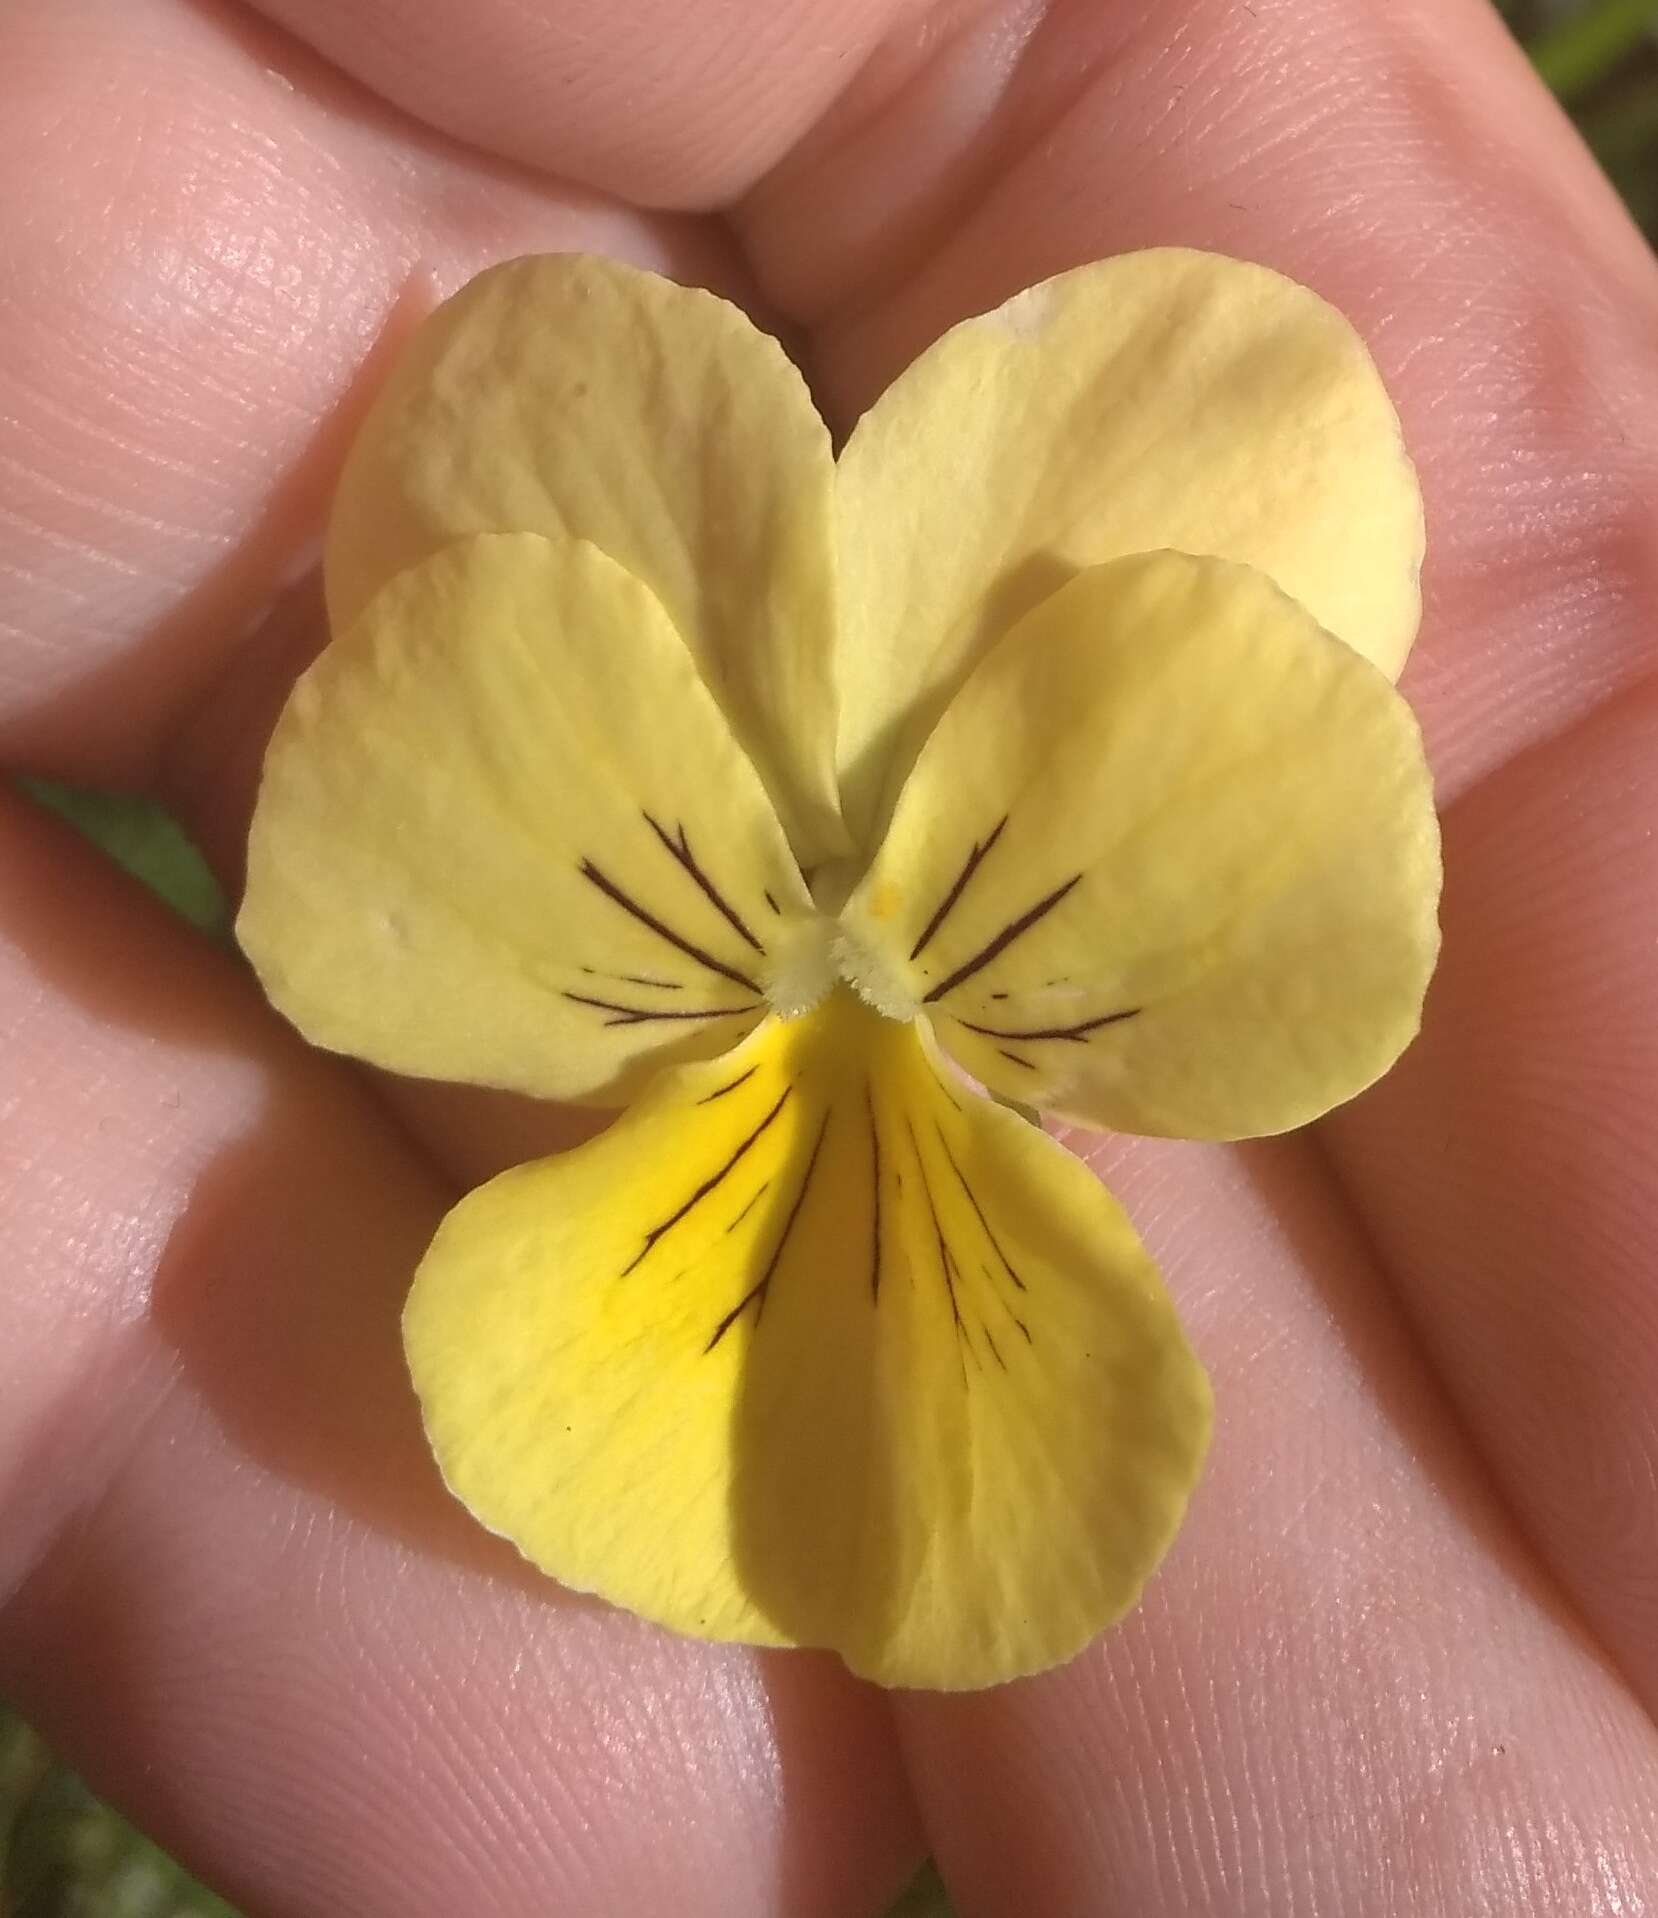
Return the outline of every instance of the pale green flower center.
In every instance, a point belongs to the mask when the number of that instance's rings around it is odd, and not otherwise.
[[[894,966],[876,949],[846,929],[828,912],[821,911],[790,924],[775,943],[765,997],[774,1012],[784,1018],[798,1018],[814,1010],[840,982],[849,986],[867,1006],[885,1018],[901,1022],[913,1021],[920,1009],[917,1000],[901,981]]]

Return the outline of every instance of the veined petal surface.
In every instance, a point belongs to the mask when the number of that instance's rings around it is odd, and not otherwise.
[[[835,785],[830,441],[800,375],[777,344],[727,301],[613,261],[571,254],[506,262],[473,280],[422,324],[367,417],[342,475],[328,534],[325,573],[331,623],[342,631],[392,575],[459,536],[483,532],[541,532],[589,540],[652,589],[759,771],[802,859],[808,863],[846,850]]]
[[[803,1019],[769,1022],[726,1059],[667,1075],[605,1135],[570,1154],[510,1171],[464,1199],[442,1226],[417,1276],[404,1319],[407,1351],[433,1447],[449,1484],[478,1517],[559,1580],[701,1637],[833,1647],[857,1673],[885,1684],[956,1688],[994,1683],[1063,1660],[1131,1604],[1174,1531],[1207,1441],[1209,1393],[1157,1275],[1122,1213],[1087,1169],[1051,1140],[954,1079],[918,1027],[882,1020],[842,989]]]
[[[1227,562],[1162,552],[1118,561],[1081,573],[1028,616],[987,656],[953,700],[909,776],[883,847],[843,913],[849,970],[878,1003],[919,1005],[962,1066],[1001,1094],[1096,1126],[1185,1137],[1232,1138],[1286,1131],[1354,1095],[1385,1071],[1414,1034],[1438,945],[1439,844],[1430,783],[1413,715],[1384,677],[1257,572]]]
[[[840,742],[843,800],[854,835],[869,844],[931,724],[983,651],[1079,567],[1166,547],[1246,563],[1269,575],[1322,625],[1395,677],[1417,630],[1423,529],[1419,492],[1394,411],[1364,344],[1346,320],[1312,292],[1263,267],[1194,251],[1158,248],[1083,267],[1022,292],[996,311],[956,326],[920,356],[856,426],[841,457],[835,498],[842,601]]]
[[[463,540],[397,575],[301,679],[271,741],[250,836],[247,890],[236,930],[274,1005],[315,1042],[399,1072],[504,1087],[552,1098],[621,1102],[659,1066],[725,1051],[766,1015],[765,994],[812,925],[805,885],[758,778],[651,592],[589,543],[511,533]]]

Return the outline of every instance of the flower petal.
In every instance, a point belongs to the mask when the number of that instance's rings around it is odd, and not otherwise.
[[[445,1478],[472,1511],[554,1576],[689,1634],[830,1647],[876,1682],[954,1688],[992,1683],[1063,1660],[1132,1603],[1175,1529],[1207,1440],[1209,1396],[1159,1279],[1122,1213],[1085,1167],[1040,1133],[943,1074],[920,1029],[879,1019],[842,990],[806,1019],[767,1024],[726,1060],[672,1074],[601,1138],[565,1156],[511,1171],[463,1200],[444,1223],[417,1276],[405,1317],[406,1350]]]
[[[270,744],[250,839],[248,883],[237,931],[274,1004],[315,1042],[402,1072],[601,1102],[624,1100],[657,1066],[724,1051],[765,1015],[765,992],[810,926],[810,899],[763,789],[659,606],[645,587],[587,543],[513,533],[464,540],[398,575],[300,681]]]
[[[843,915],[849,970],[879,1003],[920,1002],[955,1058],[997,1092],[1092,1124],[1143,1133],[1224,1139],[1282,1131],[1311,1119],[1378,1078],[1413,1036],[1437,949],[1438,833],[1418,731],[1408,708],[1376,669],[1326,633],[1260,573],[1222,561],[1165,553],[1120,560],[1082,573],[1027,616],[977,668],[934,730],[903,791],[886,842]]]
[[[511,261],[475,279],[423,324],[372,409],[342,476],[327,540],[326,577],[331,621],[342,631],[392,575],[460,535],[529,530],[588,539],[653,590],[760,772],[803,861],[845,851],[835,783],[830,441],[799,374],[778,345],[725,300],[609,260],[574,255]]]
[[[1416,632],[1423,533],[1419,493],[1394,411],[1363,343],[1342,316],[1308,290],[1262,267],[1192,251],[1159,248],[1083,267],[1025,291],[994,312],[957,326],[922,355],[860,422],[842,454],[836,492],[842,599],[840,756],[847,821],[866,843],[936,716],[984,650],[1077,568],[1161,547],[1237,560],[1265,572],[1327,628],[1395,677]]]

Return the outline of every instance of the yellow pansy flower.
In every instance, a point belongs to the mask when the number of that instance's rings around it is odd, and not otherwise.
[[[1008,1105],[1135,1132],[1224,1140],[1297,1127],[1370,1084],[1411,1039],[1437,946],[1438,839],[1417,727],[1392,686],[1417,622],[1420,500],[1392,407],[1354,331],[1317,297],[1262,267],[1164,249],[1068,272],[947,333],[863,417],[837,459],[797,370],[735,307],[636,270],[581,257],[521,260],[483,275],[427,322],[376,404],[342,478],[325,560],[334,641],[300,682],[269,747],[238,933],[275,1005],[314,1041],[394,1071],[629,1109],[592,1143],[496,1177],[449,1213],[413,1281],[405,1346],[436,1458],[456,1495],[549,1574],[682,1631],[730,1641],[834,1648],[854,1671],[889,1685],[980,1686],[1060,1662],[1131,1605],[1176,1528],[1207,1444],[1210,1394],[1150,1258],[1095,1175]]]

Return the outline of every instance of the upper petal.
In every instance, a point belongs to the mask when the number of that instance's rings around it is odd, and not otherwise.
[[[1069,271],[948,332],[908,369],[860,422],[840,458],[836,526],[842,590],[840,754],[844,806],[855,835],[869,835],[936,715],[986,648],[1077,568],[1160,547],[1238,560],[1268,574],[1330,631],[1395,677],[1417,629],[1423,532],[1419,492],[1392,406],[1363,343],[1342,316],[1310,291],[1262,267],[1193,251],[1160,248]]]
[[[390,576],[459,535],[534,530],[589,540],[653,590],[761,774],[802,859],[809,862],[844,851],[834,773],[833,591],[830,526],[831,453],[827,434],[799,374],[778,345],[725,300],[609,260],[575,255],[509,261],[474,280],[424,322],[376,401],[343,472],[327,539],[326,579],[331,620],[342,631]]]
[[[1145,1133],[1224,1138],[1270,1134],[1308,1121],[1378,1078],[1414,1035],[1438,944],[1439,836],[1415,719],[1385,678],[1261,575],[1227,562],[1166,553],[1122,559],[1080,574],[1025,618],[981,663],[948,708],[914,766],[874,865],[843,911],[849,966],[878,1001],[919,1003],[935,1018],[941,1041],[975,1076],[1005,1095],[1096,1125]]]
[[[765,995],[811,915],[804,883],[757,777],[651,593],[590,544],[512,533],[471,538],[427,558],[390,582],[299,682],[268,750],[249,843],[247,890],[236,930],[274,1004],[315,1042],[393,1070],[572,1099],[622,1100],[661,1064],[724,1051],[765,1014]]]
[[[1207,1442],[1209,1395],[1156,1272],[1121,1212],[1085,1167],[1040,1133],[942,1074],[918,1029],[879,1019],[842,991],[805,1019],[767,1024],[730,1058],[667,1076],[604,1136],[572,1153],[508,1173],[463,1200],[445,1222],[418,1273],[405,1317],[406,1350],[444,1476],[470,1509],[557,1578],[700,1636],[832,1647],[860,1674],[889,1685],[987,1685],[1059,1662],[1130,1605],[1175,1529]]]

